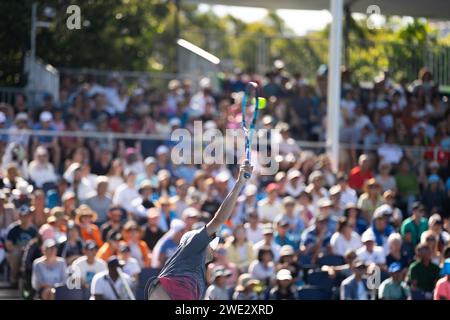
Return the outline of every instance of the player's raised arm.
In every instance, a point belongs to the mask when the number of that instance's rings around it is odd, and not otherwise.
[[[220,228],[223,223],[225,223],[230,216],[236,203],[238,197],[240,192],[246,181],[251,175],[253,168],[250,164],[248,160],[244,160],[243,164],[240,167],[239,175],[238,179],[233,188],[227,196],[212,219],[206,226],[207,232],[209,236],[213,235]]]

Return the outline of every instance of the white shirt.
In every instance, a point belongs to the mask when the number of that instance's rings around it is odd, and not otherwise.
[[[133,200],[139,197],[139,193],[138,192],[135,188],[131,188],[125,183],[123,183],[123,184],[119,186],[114,195],[113,200],[113,204],[122,206],[125,210],[129,212],[133,212],[134,210],[132,203]]]
[[[382,144],[378,149],[378,155],[384,158],[383,159],[383,160],[389,163],[394,164],[398,164],[403,155],[403,152],[400,147],[396,146],[398,145]]]
[[[356,204],[358,199],[357,196],[356,191],[353,189],[347,186],[345,189],[342,189],[340,199],[342,207],[345,207],[348,203],[352,203]]]
[[[109,300],[118,300],[111,286],[113,284],[121,300],[132,300],[128,293],[126,287],[125,282],[131,290],[131,286],[132,282],[130,276],[122,272],[121,276],[114,282],[111,278],[111,282],[108,281],[109,275],[107,269],[106,271],[100,272],[95,275],[92,281],[91,290],[92,300],[94,295],[102,295],[104,299]]]
[[[364,261],[362,262],[380,264],[385,264],[385,256],[383,248],[378,246],[375,246],[373,252],[371,252],[371,253],[367,251],[366,246],[364,246],[357,250],[357,255],[358,259]]]
[[[91,283],[92,280],[97,273],[107,270],[107,265],[102,259],[96,258],[93,264],[88,264],[86,256],[81,256],[74,261],[71,267],[74,270],[75,274],[78,274],[84,283]]]
[[[276,199],[273,204],[270,204],[268,198],[266,198],[259,201],[258,202],[258,211],[259,219],[262,221],[266,220],[272,222],[273,222],[275,218],[279,213],[283,211],[283,208],[280,200]]]
[[[133,257],[129,257],[126,261],[125,264],[122,269],[124,273],[125,273],[130,276],[133,276],[140,273],[141,272],[141,268],[138,261],[134,258]]]
[[[48,182],[56,182],[57,178],[53,165],[50,163],[43,165],[40,164],[35,161],[31,161],[29,165],[28,171],[29,177],[33,180],[35,184],[38,188],[42,188],[43,185]]]
[[[354,231],[352,231],[350,240],[345,239],[345,238],[342,233],[336,232],[334,233],[331,238],[330,243],[334,254],[342,256],[345,256],[345,253],[349,250],[355,250],[360,249],[362,245],[361,240],[359,234]]]
[[[279,259],[279,257],[281,246],[279,245],[274,241],[273,240],[270,247],[274,255],[274,261],[278,261]],[[254,243],[253,249],[255,253],[256,257],[257,256],[259,249],[265,246],[265,242],[266,241],[262,240],[255,244]]]
[[[249,223],[245,223],[244,227],[246,231],[246,236],[249,241],[254,244],[264,239],[263,238],[262,228],[261,224],[258,224],[256,229],[252,229]]]
[[[267,278],[274,279],[275,277],[275,267],[273,263],[274,262],[270,262],[266,269],[262,263],[257,260],[255,260],[250,264],[248,272],[256,279],[263,281],[267,279]]]

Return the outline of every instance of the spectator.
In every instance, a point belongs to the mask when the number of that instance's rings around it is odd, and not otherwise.
[[[132,201],[132,205],[133,209],[132,213],[135,220],[141,225],[145,223],[147,219],[147,213],[148,209],[152,208],[156,205],[151,201],[152,197],[152,186],[148,180],[145,180],[140,183],[138,191],[140,196]]]
[[[145,241],[150,250],[153,250],[157,242],[162,238],[164,234],[163,230],[159,227],[160,215],[157,208],[150,208],[147,212],[147,223],[144,228],[143,235],[142,239]]]
[[[276,231],[274,239],[276,244],[280,246],[280,247],[284,245],[289,245],[293,247],[298,247],[298,245],[294,240],[292,236],[288,233],[290,226],[289,220],[284,216],[279,216],[275,219],[274,224],[276,227]]]
[[[75,221],[79,227],[81,236],[84,241],[90,240],[94,240],[98,247],[101,247],[103,244],[102,236],[100,231],[98,227],[94,223],[97,219],[97,215],[89,206],[85,205],[81,205],[76,211]]]
[[[259,285],[259,281],[255,279],[253,279],[251,275],[247,273],[244,273],[240,275],[238,279],[238,283],[235,289],[233,296],[233,300],[258,300],[258,295],[255,291],[255,285]]]
[[[214,268],[218,267],[222,267],[230,271],[230,276],[227,277],[226,284],[227,288],[234,288],[235,285],[238,278],[238,270],[235,264],[228,260],[227,252],[223,245],[220,243],[213,253],[213,260],[208,266],[207,270],[207,274],[208,283],[213,282],[212,275]]]
[[[51,239],[47,239],[43,244],[43,248],[42,250],[44,254],[41,258],[36,259],[33,263],[32,281],[33,287],[37,292],[40,299],[45,300],[54,300],[54,288],[65,283],[67,275],[66,274],[66,264],[63,258],[57,257],[57,245],[55,240]]]
[[[266,188],[267,198],[263,199],[258,202],[258,212],[260,220],[264,223],[273,222],[277,213],[283,211],[281,202],[278,198],[278,186],[274,183],[270,183]]]
[[[377,266],[383,267],[386,261],[384,252],[383,247],[376,246],[376,239],[373,232],[367,231],[362,235],[361,240],[364,246],[357,250],[357,258],[367,264],[373,263],[379,265]]]
[[[117,232],[121,232],[122,230],[122,221],[124,217],[124,213],[123,209],[119,206],[111,206],[108,211],[107,215],[108,219],[105,223],[102,224],[100,228],[102,236],[102,241],[107,241],[108,236],[112,231]]]
[[[417,174],[416,174],[411,171],[409,162],[407,158],[403,158],[399,164],[397,173],[395,177],[398,193],[402,198],[408,210],[411,206],[412,203],[416,200],[419,193],[419,186]]]
[[[309,183],[305,190],[308,193],[312,196],[312,202],[316,204],[318,200],[322,198],[328,198],[329,195],[327,189],[323,187],[324,182],[324,178],[322,173],[320,171],[316,170],[309,175],[308,181]]]
[[[253,245],[253,252],[256,256],[260,248],[268,246],[271,247],[273,255],[274,255],[274,260],[278,260],[279,258],[280,246],[275,242],[274,237],[274,232],[273,225],[269,223],[263,225],[262,230],[263,236],[263,240],[260,241]]]
[[[444,205],[448,199],[448,198],[441,186],[442,182],[437,174],[433,174],[428,177],[427,183],[428,181],[428,187],[424,190],[423,195],[423,203],[425,207],[427,212],[431,212],[435,211],[440,212],[444,210]]]
[[[84,255],[76,259],[72,264],[72,269],[76,275],[80,276],[81,283],[83,287],[89,288],[93,278],[97,273],[104,271],[107,269],[106,263],[101,259],[96,257],[97,250],[97,246],[95,242],[91,240],[89,240],[84,243],[83,250]]]
[[[122,240],[122,236],[121,233],[113,230],[111,230],[108,234],[106,238],[106,242],[100,247],[97,253],[97,257],[101,258],[102,260],[106,262],[112,256],[118,255],[119,253],[119,249],[120,241]]]
[[[167,196],[163,196],[158,199],[159,200],[155,202],[155,207],[159,208],[160,218],[159,227],[165,232],[168,230],[171,223],[175,218],[176,220],[176,215],[175,211],[173,211],[175,208],[174,204],[172,200],[172,199]]]
[[[305,222],[299,214],[296,207],[296,202],[294,198],[288,196],[283,199],[283,208],[284,206],[283,219],[289,222],[289,227],[287,231],[289,235],[293,238],[293,241],[299,241],[301,234],[305,228]],[[278,220],[281,216],[277,216]]]
[[[428,229],[428,224],[427,219],[423,217],[425,212],[424,206],[419,202],[415,202],[412,207],[412,211],[411,216],[404,220],[401,227],[401,233],[404,238],[408,232],[411,236],[411,243],[415,246],[420,242],[420,238],[423,232]]]
[[[135,258],[139,263],[142,268],[146,267],[150,267],[151,263],[151,253],[147,245],[141,238],[141,230],[137,223],[133,221],[128,221],[123,228],[123,238],[124,240],[130,248],[131,256]]]
[[[48,239],[54,239],[59,243],[63,242],[66,238],[66,225],[68,218],[65,213],[62,207],[56,207],[51,210],[49,215],[47,219],[47,223],[41,226],[39,233],[42,237],[44,241]]]
[[[376,179],[379,183],[383,192],[390,190],[395,191],[396,189],[396,181],[394,177],[391,174],[392,167],[390,163],[383,161],[381,161],[378,168],[379,170],[379,175],[376,176]]]
[[[354,189],[358,192],[361,192],[366,182],[374,177],[373,173],[371,169],[371,164],[368,155],[362,154],[358,160],[358,166],[354,167],[350,172],[348,183],[350,188]]]
[[[113,197],[115,193],[119,186],[120,186],[124,183],[123,168],[123,164],[121,160],[119,159],[114,159],[111,164],[111,167],[107,175],[108,177],[109,182],[108,187],[108,193]]]
[[[134,283],[137,283],[139,279],[139,275],[142,269],[138,261],[138,260],[131,256],[131,251],[130,246],[124,243],[122,243],[119,247],[119,257],[124,263],[123,268],[122,268],[124,273],[130,276],[130,277]]]
[[[136,184],[136,172],[129,170],[126,175],[126,181],[118,187],[114,194],[113,200],[113,204],[122,206],[126,211],[132,213],[133,211],[132,201],[140,196],[135,186]]]
[[[38,146],[35,151],[34,160],[29,163],[28,171],[29,177],[37,188],[44,188],[49,189],[48,184],[56,183],[57,178],[54,167],[49,161],[48,156],[48,152],[46,148],[42,146]]]
[[[259,249],[257,256],[257,260],[252,261],[248,269],[248,271],[252,276],[255,279],[259,280],[261,283],[270,288],[274,284],[275,276],[275,266],[273,260],[274,256],[270,247],[263,247]]]
[[[411,299],[411,295],[408,285],[403,281],[404,273],[402,272],[403,266],[399,263],[395,262],[390,265],[389,266],[388,270],[390,277],[382,282],[378,290],[378,296],[380,300],[407,300]]]
[[[355,190],[351,188],[348,184],[348,178],[346,174],[342,172],[340,172],[339,174],[338,172],[336,179],[337,179],[337,183],[340,187],[341,191],[340,201],[341,199],[341,207],[345,208],[349,203],[356,203],[357,201],[357,195]]]
[[[438,251],[437,238],[431,233],[432,232],[428,230],[423,233],[422,234],[420,243],[426,245],[430,248],[431,252],[431,261],[437,265],[440,263],[441,259],[439,249]]]
[[[404,248],[401,235],[398,233],[392,233],[388,238],[387,243],[388,241],[388,250],[389,254],[386,257],[386,265],[390,266],[394,263],[400,264],[402,271],[406,271],[413,258],[405,248]]]
[[[325,215],[321,214],[316,219],[314,224],[310,227],[306,229],[301,238],[301,245],[300,250],[305,253],[311,256],[314,263],[319,255],[320,254],[326,254],[331,251],[330,246],[331,233],[329,232],[327,227],[329,218]]]
[[[409,267],[408,272],[408,281],[410,282],[411,290],[416,291],[422,292],[425,298],[428,300],[432,299],[433,295],[432,294],[439,276],[440,269],[438,266],[431,262],[431,250],[427,245],[423,244],[419,244],[416,249],[416,261],[412,263]]]
[[[331,210],[331,216],[335,217],[336,218],[342,217],[344,213],[343,206],[341,200],[341,189],[340,185],[336,185],[332,187],[331,187],[329,191],[330,199],[332,203]]]
[[[277,272],[276,277],[276,284],[270,291],[270,295],[269,300],[295,300],[296,298],[293,288],[292,283],[293,278],[292,277],[290,270],[282,269]]]
[[[431,215],[428,221],[429,231],[436,237],[437,241],[437,248],[439,252],[443,252],[444,248],[449,244],[450,240],[450,234],[446,231],[444,230],[443,226],[443,222],[441,216],[438,214],[434,214],[432,215]]]
[[[394,231],[392,226],[389,224],[390,218],[392,215],[392,209],[387,205],[382,205],[376,209],[373,215],[371,226],[368,230],[368,232],[371,231],[374,235],[376,239],[376,245],[383,247],[385,253],[389,252],[388,239],[389,235]]]
[[[230,240],[226,242],[225,247],[229,260],[237,266],[238,270],[242,273],[247,271],[250,264],[254,259],[255,255],[251,243],[247,240],[245,231],[244,226],[240,225],[235,227],[233,231],[233,235]]]
[[[379,183],[373,177],[365,182],[364,187],[364,193],[359,197],[358,202],[358,206],[362,211],[363,217],[368,221],[372,221],[372,216],[376,208],[377,208],[383,204],[383,200],[381,195],[381,191]]]
[[[231,271],[221,266],[218,266],[213,269],[212,274],[212,283],[207,289],[205,295],[205,300],[229,300],[229,293],[226,284],[227,278],[231,276]]]
[[[97,222],[99,225],[106,222],[107,216],[108,211],[112,204],[112,199],[108,196],[107,192],[108,188],[108,178],[105,176],[98,176],[96,180],[97,187],[96,188],[96,193],[89,197],[84,201],[90,208],[96,212],[98,216],[98,220]]]
[[[46,193],[46,208],[47,206],[50,210],[51,209],[57,206],[62,206],[62,198],[64,194],[68,189],[69,187],[69,183],[63,178],[59,178],[56,182],[55,187],[50,189]]]
[[[92,280],[91,291],[91,299],[96,300],[134,300],[134,296],[132,292],[132,282],[130,276],[129,276],[120,270],[123,266],[123,261],[119,260],[117,256],[112,256],[108,259],[107,264],[108,270],[97,273]]]
[[[340,300],[368,300],[369,298],[368,293],[366,289],[366,283],[363,277],[366,272],[367,266],[364,261],[357,260],[353,262],[351,269],[352,269],[352,275],[347,278],[341,283],[340,288]]]
[[[433,296],[434,300],[450,300],[450,258],[447,258],[444,263],[441,273],[443,277],[437,281]]]
[[[342,256],[343,257],[347,251],[352,250],[357,250],[362,246],[361,239],[358,233],[354,231],[347,217],[341,217],[339,220],[337,231],[333,234],[330,240],[330,244],[332,249],[333,254]]]
[[[345,208],[344,212],[344,216],[348,218],[348,223],[352,226],[353,230],[357,232],[359,234],[361,234],[367,229],[368,225],[367,220],[362,216],[362,212],[361,210],[356,204],[352,203],[348,203]]]
[[[176,194],[171,200],[175,205],[175,211],[177,215],[177,217],[181,217],[182,212],[189,206],[187,202],[187,197],[189,186],[189,184],[183,179],[177,179],[176,183],[175,184],[176,190]],[[208,211],[209,210],[204,210],[204,207],[203,209],[204,211]]]
[[[11,271],[10,272],[10,282],[12,287],[16,287],[18,283],[18,279],[20,263],[22,256],[22,251],[29,241],[37,236],[38,232],[36,228],[32,223],[32,216],[29,206],[23,205],[18,209],[19,213],[19,220],[10,225],[7,232],[5,246],[7,251],[6,258]]]
[[[251,212],[250,209],[247,215],[248,217],[248,222],[244,223],[244,227],[246,231],[246,236],[249,241],[253,244],[255,244],[263,240],[262,224],[259,222],[259,218],[257,212],[253,209]]]
[[[71,219],[67,224],[67,239],[58,245],[58,251],[57,255],[65,259],[67,265],[70,266],[74,260],[78,258],[82,255],[83,243],[78,225]]]

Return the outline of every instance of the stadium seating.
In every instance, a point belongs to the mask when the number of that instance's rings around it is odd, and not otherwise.
[[[299,301],[300,300],[328,300],[331,298],[330,297],[329,293],[319,287],[307,285],[301,288],[297,291]]]
[[[320,266],[328,265],[329,266],[337,266],[345,264],[345,261],[343,257],[339,255],[325,255],[319,258],[318,257],[317,264]]]
[[[55,288],[55,300],[85,300],[85,297],[83,289],[70,289],[66,286],[60,286]]]

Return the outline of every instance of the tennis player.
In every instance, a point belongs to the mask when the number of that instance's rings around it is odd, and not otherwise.
[[[158,277],[149,284],[148,295],[148,300],[199,300],[203,299],[206,289],[206,263],[210,261],[212,257],[212,250],[209,244],[216,236],[215,234],[231,215],[240,192],[246,181],[250,176],[253,169],[248,160],[244,160],[243,164],[240,167],[239,176],[234,186],[223,202],[211,221],[199,230],[190,231],[183,235],[176,251],[171,258],[167,260]]]

